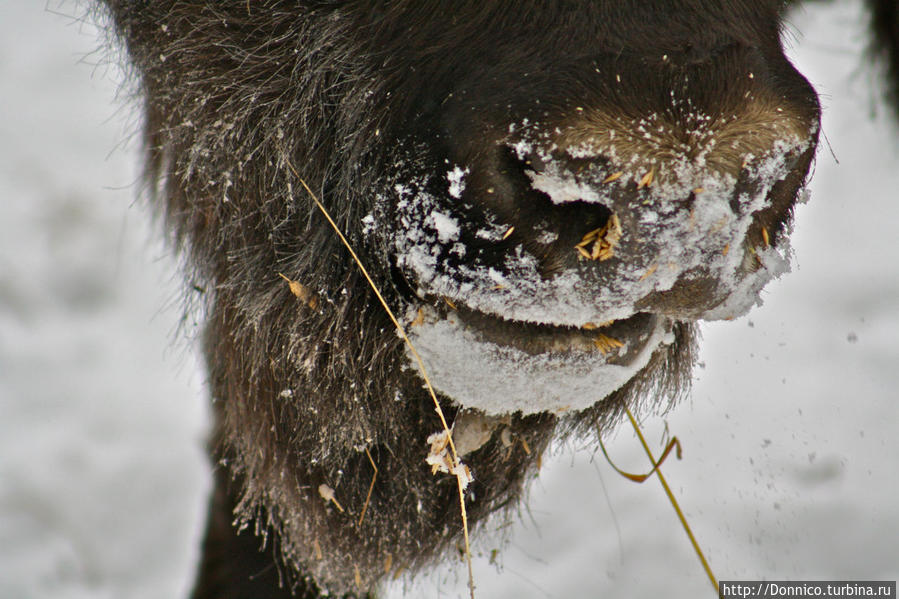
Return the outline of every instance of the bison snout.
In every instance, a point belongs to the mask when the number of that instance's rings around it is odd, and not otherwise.
[[[569,326],[627,318],[644,311],[680,319],[731,318],[748,310],[765,282],[787,269],[786,227],[814,153],[815,127],[790,117],[771,120],[765,114],[756,126],[743,122],[689,126],[647,118],[619,124],[604,137],[576,145],[565,142],[565,134],[546,137],[544,128],[523,126],[493,147],[485,160],[446,168],[443,196],[427,185],[396,185],[390,204],[398,233],[389,239],[396,252],[398,265],[412,277],[421,297],[440,297],[504,319]],[[681,153],[649,152],[657,147],[659,137],[645,138],[638,132],[647,130],[685,140]],[[728,127],[755,130],[755,135],[731,139]],[[607,140],[625,139],[623,146]]]
[[[546,148],[521,141],[513,145],[530,188],[521,194],[527,206],[517,211],[516,230],[528,231],[531,252],[538,257],[545,277],[576,270],[586,283],[598,289],[617,289],[615,296],[635,312],[648,311],[682,319],[733,317],[749,307],[717,313],[713,311],[739,290],[747,277],[770,268],[769,277],[778,275],[786,266],[784,228],[802,187],[814,150],[814,133],[800,122],[775,117],[755,125],[755,136],[730,139],[722,149],[720,140],[729,136],[728,127],[753,127],[744,121],[705,131],[680,129],[673,123],[632,123],[617,130],[619,140],[635,132],[651,130],[660,136],[703,139],[700,146],[682,142],[681,152],[658,152],[658,138],[624,139],[622,146],[594,141],[575,146],[555,143]]]
[[[732,44],[699,60],[690,54],[601,57],[529,84],[529,95],[457,93],[447,104],[445,141],[449,154],[444,196],[448,203],[418,194],[415,210],[406,209],[405,224],[415,221],[412,212],[426,206],[423,216],[462,223],[450,241],[445,227],[435,236],[454,245],[449,252],[431,248],[432,265],[413,274],[426,291],[454,298],[477,310],[519,320],[575,326],[598,318],[615,319],[649,311],[680,319],[731,318],[746,310],[765,281],[786,269],[785,227],[809,169],[817,143],[818,107],[814,92],[784,58],[767,58],[755,49]],[[407,251],[399,260],[413,266]]]

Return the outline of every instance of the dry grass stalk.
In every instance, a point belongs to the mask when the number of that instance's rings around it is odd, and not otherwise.
[[[502,238],[504,240],[511,236],[514,231],[515,227],[513,226],[512,226],[505,232]]]
[[[613,350],[618,348],[622,348],[624,345],[620,340],[613,338],[604,334],[600,333],[593,341],[594,344],[600,352],[604,355]]]
[[[527,455],[531,455],[531,450],[525,438],[521,436],[519,436],[519,440],[521,443],[522,447],[526,454]]]
[[[579,254],[586,259],[603,261],[613,257],[616,248],[623,234],[620,221],[617,215],[613,212],[603,227],[588,232],[575,247]]]
[[[656,467],[655,472],[667,495],[680,520],[683,527],[690,540],[697,555],[701,562],[708,577],[715,589],[716,593],[719,592],[719,586],[717,580],[708,563],[688,523],[665,478],[660,470]],[[655,466],[657,463],[647,443],[637,422],[630,410],[628,408],[627,415],[636,433],[647,456]]]
[[[613,174],[612,174],[605,178],[602,182],[604,184],[612,182],[618,179],[623,175],[623,171],[619,171]]]
[[[378,469],[372,457],[368,448],[366,446],[365,452],[373,469],[373,473],[370,485],[358,523],[361,528],[369,504],[378,473]]]
[[[625,472],[617,467],[611,460],[602,441],[601,431],[597,430],[600,447],[608,462],[616,472],[635,482],[642,483],[653,474],[657,476],[689,539],[709,579],[717,594],[719,587],[717,580],[688,523],[662,472],[660,467],[672,450],[676,449],[677,458],[681,459],[681,449],[680,444],[676,437],[672,438],[666,446],[660,459],[656,460],[639,426],[630,409],[626,409],[626,414],[648,458],[653,466],[649,473],[642,475],[636,475]]]
[[[655,263],[654,264],[650,266],[647,270],[639,279],[641,281],[645,280],[647,278],[653,274],[657,269],[659,264]]]
[[[637,483],[643,483],[655,473],[667,459],[673,449],[678,460],[682,458],[682,449],[679,441],[677,437],[672,437],[665,447],[662,454],[658,460],[653,462],[653,466],[651,470],[644,474],[635,474],[625,471],[617,466],[611,459],[601,439],[599,441],[601,449],[609,465],[620,475],[627,479]]]
[[[402,338],[409,348],[419,368],[433,402],[444,431],[447,435],[456,475],[466,552],[466,559],[468,571],[468,583],[471,599],[475,598],[474,587],[473,570],[470,547],[470,539],[464,493],[467,482],[463,484],[462,465],[454,445],[448,424],[421,358],[402,326],[387,304],[379,290],[358,256],[324,206],[295,168],[282,147],[282,156],[288,168],[302,185],[326,219],[350,254],[364,276]]]

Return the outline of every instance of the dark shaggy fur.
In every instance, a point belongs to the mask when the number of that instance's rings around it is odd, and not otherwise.
[[[736,105],[745,89],[730,82],[749,65],[760,74],[746,91],[786,99],[806,123],[817,121],[814,93],[783,57],[779,40],[783,4],[775,1],[434,2],[430,1],[104,0],[105,9],[140,82],[145,109],[146,181],[188,266],[188,276],[206,319],[204,344],[215,415],[216,484],[195,598],[318,597],[321,589],[346,595],[374,593],[386,570],[421,568],[459,541],[461,527],[455,478],[433,475],[425,462],[426,438],[442,426],[392,324],[348,254],[304,192],[292,168],[314,189],[347,235],[395,312],[404,314],[436,299],[416,297],[416,284],[391,255],[392,222],[367,235],[360,223],[393,186],[429,172],[445,172],[447,162],[479,161],[513,122],[541,118],[549,122],[576,104],[587,102],[607,113],[649,113],[667,101],[669,73],[696,75],[683,93],[714,113],[718,104]],[[487,443],[465,458],[475,477],[467,497],[468,518],[475,527],[494,511],[515,505],[554,434],[591,434],[616,422],[623,408],[642,400],[658,405],[677,398],[688,386],[696,333],[687,318],[673,324],[674,342],[660,349],[636,378],[584,411],[571,414],[509,415]],[[899,80],[899,18],[892,0],[871,0],[876,54],[884,55],[894,81]],[[588,80],[599,66],[636,72],[638,83],[621,96],[600,94]],[[776,235],[787,221],[793,193],[753,233],[760,239],[762,225]],[[813,152],[811,147],[795,167],[790,190],[801,184]],[[508,207],[489,203],[471,210],[485,222]],[[379,471],[364,522],[358,524],[373,473],[368,453]],[[278,274],[303,283],[309,295],[301,301]],[[333,489],[344,511],[319,496],[323,484]],[[451,423],[459,407],[443,396],[442,407]],[[568,258],[546,256],[547,272]],[[528,225],[515,206],[509,217]],[[488,247],[476,259],[492,261]],[[672,305],[692,296],[686,288]],[[662,55],[675,66],[656,65]]]

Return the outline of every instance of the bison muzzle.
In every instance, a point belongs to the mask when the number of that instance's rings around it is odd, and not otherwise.
[[[820,109],[815,91],[784,55],[781,40],[783,1],[622,0],[535,2],[105,0],[104,9],[137,74],[145,104],[146,182],[184,256],[193,302],[205,318],[204,347],[213,402],[216,481],[195,598],[368,596],[389,573],[423,567],[456,544],[461,532],[456,480],[430,472],[427,440],[442,428],[419,371],[365,278],[302,186],[307,184],[337,222],[420,353],[473,479],[464,498],[472,525],[516,502],[550,440],[561,435],[595,435],[613,425],[628,406],[666,406],[687,391],[699,319],[734,319],[754,305],[764,284],[788,269],[791,211],[799,199],[817,147]],[[883,47],[894,54],[898,17],[887,0],[875,3]]]

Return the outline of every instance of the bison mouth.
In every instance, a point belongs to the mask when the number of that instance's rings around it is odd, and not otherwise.
[[[454,312],[460,323],[478,335],[482,341],[501,346],[508,346],[531,355],[567,351],[598,352],[605,357],[609,363],[624,365],[632,363],[660,322],[670,320],[662,316],[648,313],[639,313],[627,319],[597,323],[589,322],[580,327],[514,321],[481,313],[460,305]]]
[[[654,352],[674,341],[673,320],[667,317],[643,312],[625,319],[603,323],[587,323],[580,327],[508,320],[455,304],[421,309],[412,323],[410,336],[425,364],[430,378],[436,389],[465,407],[478,409],[488,414],[552,412],[556,413],[587,408],[622,386],[648,364]]]

